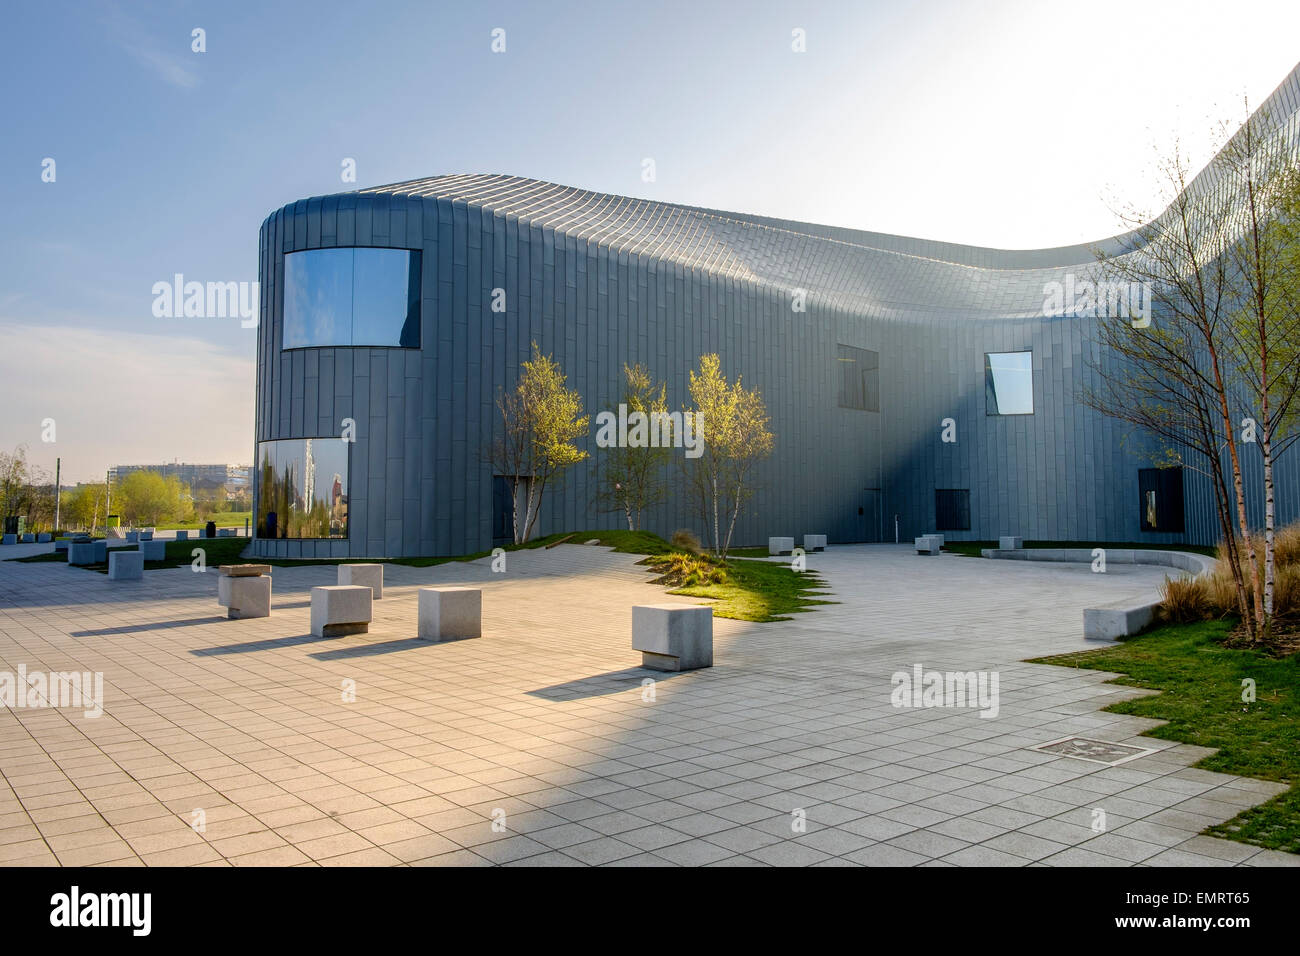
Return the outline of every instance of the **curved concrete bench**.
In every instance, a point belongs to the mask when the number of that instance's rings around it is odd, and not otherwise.
[[[1111,641],[1139,632],[1153,621],[1160,602],[1159,594],[1142,595],[1083,610],[1085,639]],[[1211,573],[1217,564],[1216,559],[1190,552],[1143,549],[1104,548],[1106,564],[1137,564],[1174,568],[1198,577]],[[982,556],[986,558],[1056,562],[1092,563],[1093,549],[1022,549],[982,549]]]

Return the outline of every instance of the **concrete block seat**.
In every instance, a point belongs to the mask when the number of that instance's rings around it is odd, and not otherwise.
[[[54,539],[50,533],[39,533],[36,539],[38,543],[49,543]]]
[[[806,552],[820,551],[824,551],[827,545],[827,536],[823,534],[805,534],[803,537],[803,547]]]
[[[24,533],[21,537],[21,543],[35,543],[35,537],[34,533]]]
[[[69,565],[80,566],[87,566],[97,563],[97,550],[94,542],[80,542],[72,541],[67,545],[67,561]]]
[[[339,564],[337,570],[337,585],[354,585],[371,587],[373,593],[373,599],[378,600],[383,598],[383,565],[378,563],[355,563],[351,564]]]
[[[5,545],[13,545],[18,543],[18,538],[16,534],[9,533],[5,533],[0,541]]]
[[[1023,548],[1023,538],[1020,536],[1000,536],[998,550],[1017,550]]]
[[[139,543],[139,551],[143,554],[146,561],[161,561],[165,559],[166,555],[166,542],[163,540],[141,540]]]
[[[187,540],[189,535],[188,530],[177,530],[175,533],[175,540]]]
[[[476,587],[421,587],[418,592],[418,638],[436,641],[460,638],[477,638],[481,636],[482,591]]]
[[[140,539],[140,532],[135,530],[126,531],[125,539],[128,544],[138,543]]]
[[[713,663],[713,612],[710,606],[665,605],[634,606],[632,624],[632,648],[642,652],[642,667],[665,671],[679,671],[711,667]]]
[[[143,576],[144,557],[143,552],[123,549],[114,549],[108,556],[108,576],[110,580],[141,580]]]
[[[779,537],[770,537],[768,542],[769,554],[774,556],[788,554],[792,553],[794,546],[794,537]]]
[[[54,539],[54,548],[55,552],[62,552],[66,553],[70,544],[72,539],[65,537]]]
[[[915,549],[918,554],[927,555],[936,555],[940,554],[942,547],[942,536],[932,535],[925,535],[915,538]]]
[[[107,540],[102,539],[91,542],[94,549],[95,563],[107,563],[108,557],[108,549]]]
[[[312,587],[311,592],[311,632],[317,637],[333,637],[367,632],[372,618],[373,591],[369,586],[347,585]]]
[[[228,609],[227,618],[238,619],[269,616],[272,588],[272,582],[269,565],[246,564],[242,565],[224,565],[219,567],[218,590],[218,604]]]

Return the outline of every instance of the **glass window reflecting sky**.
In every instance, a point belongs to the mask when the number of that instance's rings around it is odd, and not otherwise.
[[[1033,413],[1033,392],[1032,351],[1006,353],[986,353],[986,414],[991,415],[1017,415]]]
[[[417,251],[376,248],[314,249],[285,255],[282,348],[338,346],[420,347],[419,314],[421,254]]]

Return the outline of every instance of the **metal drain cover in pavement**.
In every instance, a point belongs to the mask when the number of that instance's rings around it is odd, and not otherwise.
[[[1030,748],[1034,750],[1114,766],[1155,752],[1155,750],[1076,736],[1071,736],[1062,739]]]

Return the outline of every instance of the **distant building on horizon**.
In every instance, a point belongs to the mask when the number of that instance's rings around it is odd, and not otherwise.
[[[151,471],[166,477],[174,477],[194,491],[224,488],[227,494],[249,489],[251,484],[251,466],[226,464],[203,464],[172,462],[174,463],[117,465],[110,468],[108,476],[113,485],[135,471]]]

